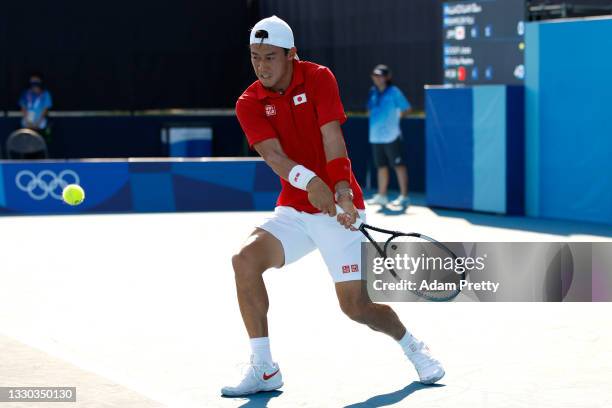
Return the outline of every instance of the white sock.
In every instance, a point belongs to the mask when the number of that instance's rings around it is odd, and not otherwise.
[[[274,364],[273,363],[270,348],[269,337],[260,337],[256,338],[250,338],[250,345],[252,350],[253,358],[254,356],[253,362],[259,364],[264,363],[270,365]]]
[[[418,340],[408,331],[407,330],[405,334],[398,342],[401,347],[406,355],[410,354],[416,351],[417,350],[417,346]]]

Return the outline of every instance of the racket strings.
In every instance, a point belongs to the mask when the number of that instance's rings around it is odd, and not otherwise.
[[[454,266],[458,256],[445,245],[426,235],[414,232],[407,233],[379,228],[366,224],[362,224],[359,229],[375,248],[379,256],[383,258],[394,258],[398,255],[401,257],[406,256],[417,259],[413,264],[412,272],[406,275],[405,271],[399,271],[394,268],[386,268],[396,281],[407,280],[413,281],[418,285],[411,292],[423,298],[434,301],[448,301],[456,297],[461,291],[460,281],[465,278],[465,273],[461,274],[456,273]],[[373,239],[368,230],[384,234],[390,235],[384,244]],[[430,266],[431,258],[436,264]]]
[[[416,283],[416,289],[411,291],[419,296],[434,301],[445,301],[453,299],[460,293],[460,284],[464,275],[455,272],[455,263],[457,256],[449,249],[442,244],[422,234],[410,233],[412,234],[402,234],[391,238],[385,243],[386,257],[395,258],[399,255],[401,260],[410,261],[412,267],[408,274],[402,274],[394,271],[397,278],[410,280]]]

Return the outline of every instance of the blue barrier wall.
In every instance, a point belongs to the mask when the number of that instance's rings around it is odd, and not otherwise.
[[[526,24],[526,156],[527,186],[526,191],[527,215],[534,216],[590,221],[612,224],[612,123],[610,119],[610,99],[612,94],[612,20],[603,18]]]
[[[161,129],[169,124],[196,124],[213,127],[212,156],[228,157],[244,156],[247,149],[239,124],[233,115],[220,116],[184,115],[108,115],[106,116],[79,116],[55,117],[51,118],[52,132],[49,148],[50,157],[56,159],[103,158],[148,157],[162,157],[168,155],[167,147],[161,142]],[[20,119],[16,117],[0,117],[0,144],[3,151],[8,134],[18,128]]]
[[[167,147],[162,144],[160,134],[163,127],[169,124],[195,124],[212,127],[213,132],[212,157],[239,157],[256,154],[248,150],[243,133],[235,116],[231,114],[224,115],[151,115],[54,117],[52,139],[49,147],[51,159],[142,157],[161,157],[168,156]],[[364,188],[376,188],[377,184],[371,151],[368,141],[368,117],[352,114],[343,126],[343,130],[356,177]],[[401,120],[401,126],[405,141],[404,145],[410,181],[410,191],[424,191],[425,148],[424,143],[424,119],[412,117]],[[0,117],[0,150],[4,150],[5,141],[9,134],[19,126],[19,117]],[[397,183],[393,174],[389,188],[397,190]]]
[[[229,160],[203,160],[151,160],[129,161],[125,160],[105,161],[53,161],[31,162],[0,162],[0,213],[7,215],[18,214],[58,214],[128,212],[201,211],[226,211],[273,210],[280,187],[279,179],[261,159]],[[81,184],[86,192],[86,199],[81,205],[74,207],[64,204],[60,197],[63,187],[71,183]]]
[[[523,151],[524,141],[523,88],[516,86],[477,86],[469,88],[430,88],[426,90],[426,150],[427,154],[426,189],[428,205],[499,213],[518,214],[523,212],[523,188],[524,170]]]
[[[464,209],[473,209],[473,179],[472,175],[473,155],[472,139],[473,127],[472,89],[464,89],[426,89],[426,96],[426,152],[427,156],[426,185],[427,201],[430,205]]]

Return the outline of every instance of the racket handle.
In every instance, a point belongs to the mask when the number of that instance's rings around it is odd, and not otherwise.
[[[352,225],[355,229],[359,229],[359,228],[363,223],[363,222],[358,216],[356,220]],[[336,203],[336,207],[338,214],[342,214],[346,212],[337,204]]]

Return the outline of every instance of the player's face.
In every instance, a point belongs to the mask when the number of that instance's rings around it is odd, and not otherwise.
[[[42,91],[42,89],[40,85],[42,79],[37,76],[31,76],[30,79],[31,88],[34,92],[39,93],[43,92]]]
[[[251,56],[251,62],[257,77],[264,87],[273,89],[289,74],[289,67],[292,62],[294,53],[293,48],[286,56],[285,49],[267,44],[250,44]]]
[[[372,80],[375,86],[380,89],[384,88],[386,86],[386,82],[387,80],[385,76],[381,75],[371,75]]]

